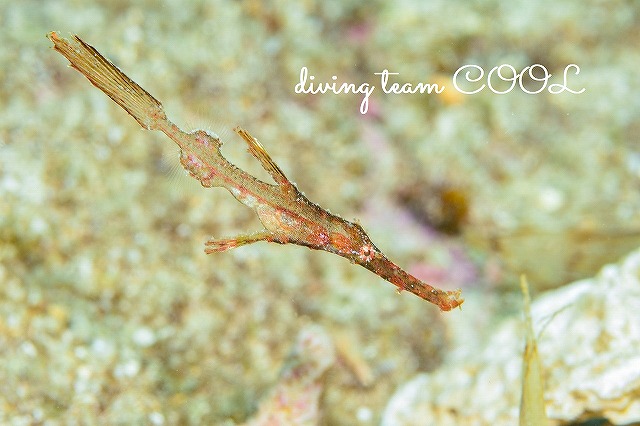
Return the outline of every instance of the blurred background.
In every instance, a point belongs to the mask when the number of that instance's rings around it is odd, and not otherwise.
[[[308,324],[320,325],[331,337],[337,359],[320,380],[322,398],[310,409],[310,424],[380,424],[385,406],[397,387],[417,373],[436,370],[460,342],[482,346],[500,319],[521,313],[517,275],[526,272],[534,295],[592,275],[640,245],[640,145],[639,5],[633,1],[373,1],[171,1],[0,1],[0,360],[0,419],[11,424],[207,424],[236,424],[249,420],[277,383],[298,332]],[[184,129],[205,128],[222,136],[224,156],[266,182],[268,177],[231,129],[240,124],[259,139],[283,170],[311,200],[349,220],[357,218],[383,253],[411,273],[443,289],[463,288],[464,310],[444,314],[411,294],[396,295],[394,286],[341,258],[295,246],[260,244],[205,256],[202,244],[210,237],[228,237],[262,228],[255,215],[221,188],[204,189],[180,168],[175,145],[162,134],[146,131],[56,54],[44,35],[55,30],[65,37],[77,33],[163,103],[170,119]],[[457,69],[473,63],[488,71],[506,63],[518,70],[539,63],[561,84],[566,65],[579,65],[579,75],[568,72],[569,87],[585,93],[528,94],[517,88],[503,95],[484,90],[474,95],[459,94],[451,83]],[[362,94],[295,94],[302,66],[319,81],[376,85],[365,116],[359,112]],[[442,94],[383,94],[377,74],[387,68],[398,83],[437,83],[446,87]],[[540,84],[526,77],[523,84],[534,91]]]

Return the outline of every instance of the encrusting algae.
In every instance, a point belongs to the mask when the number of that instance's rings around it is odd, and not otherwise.
[[[317,325],[310,325],[303,328],[299,333],[289,356],[282,369],[279,380],[269,395],[261,402],[258,412],[245,425],[250,426],[305,425],[318,425],[320,396],[323,389],[321,379],[326,370],[335,362],[335,350],[329,334],[321,327]]]

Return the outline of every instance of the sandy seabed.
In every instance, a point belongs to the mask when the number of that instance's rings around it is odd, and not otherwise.
[[[496,323],[522,314],[516,276],[526,272],[536,297],[544,291],[590,275],[640,246],[640,185],[638,44],[640,7],[633,1],[522,2],[279,2],[269,5],[257,1],[165,2],[0,2],[0,282],[0,421],[4,424],[234,424],[260,418],[258,410],[287,411],[268,399],[289,386],[308,392],[306,424],[378,424],[393,393],[417,374],[437,372],[461,343],[484,348]],[[203,253],[204,240],[260,230],[260,222],[222,188],[204,189],[181,170],[175,146],[162,134],[145,131],[50,49],[45,33],[79,34],[164,103],[169,117],[183,128],[207,128],[222,136],[224,153],[238,166],[267,181],[268,177],[230,129],[241,124],[262,142],[283,170],[311,200],[348,219],[357,218],[381,250],[414,275],[445,288],[462,287],[467,300],[462,311],[445,313],[408,293],[398,295],[388,282],[338,257],[298,247],[262,243],[208,256]],[[585,93],[527,94],[518,89],[501,96],[488,90],[470,96],[452,89],[453,73],[468,63],[489,70],[506,63],[518,70],[541,63],[559,84],[566,65],[578,64],[581,73],[570,77],[571,86]],[[366,115],[360,113],[362,94],[295,94],[303,66],[318,80],[375,84]],[[399,73],[390,77],[401,83],[437,82],[447,87],[442,94],[384,94],[378,73],[385,69]],[[292,362],[310,366],[299,382],[291,381]],[[305,329],[317,332],[304,346]],[[524,334],[513,331],[511,341],[522,342]]]

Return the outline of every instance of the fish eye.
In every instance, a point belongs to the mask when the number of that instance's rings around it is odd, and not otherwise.
[[[365,262],[367,262],[373,259],[375,254],[375,250],[370,244],[366,244],[361,247],[359,254],[360,259]]]

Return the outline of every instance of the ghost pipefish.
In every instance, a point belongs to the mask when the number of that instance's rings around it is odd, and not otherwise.
[[[275,181],[275,185],[261,181],[229,162],[219,151],[222,143],[218,137],[203,130],[188,132],[183,131],[168,119],[161,103],[91,46],[76,36],[69,40],[61,37],[55,32],[50,32],[47,36],[53,43],[53,48],[69,60],[71,66],[80,72],[94,85],[130,114],[145,129],[162,131],[180,147],[180,162],[190,175],[199,181],[203,187],[224,187],[240,202],[254,210],[264,227],[261,232],[224,239],[211,239],[205,243],[205,252],[209,254],[261,241],[275,242],[281,244],[296,244],[336,254],[362,266],[395,285],[399,291],[406,290],[438,306],[442,311],[448,311],[463,304],[460,290],[447,291],[436,288],[412,276],[387,258],[373,243],[360,225],[340,218],[307,199],[287,177],[266,151],[260,142],[240,126],[233,130],[247,143],[249,153],[256,158]]]

